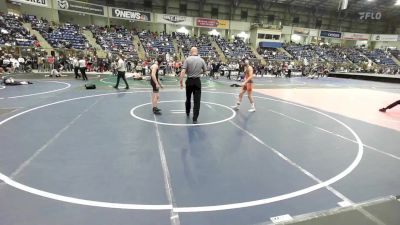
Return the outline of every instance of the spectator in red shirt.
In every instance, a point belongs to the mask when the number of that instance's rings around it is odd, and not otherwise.
[[[49,69],[51,72],[54,68],[54,64],[55,60],[54,56],[49,56],[47,60],[47,61],[49,65]]]

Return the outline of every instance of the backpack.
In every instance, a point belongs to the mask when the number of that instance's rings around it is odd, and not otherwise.
[[[85,88],[88,89],[96,89],[96,85],[94,84],[85,84]]]

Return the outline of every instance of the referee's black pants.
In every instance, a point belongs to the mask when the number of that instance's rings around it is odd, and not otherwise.
[[[118,88],[121,77],[122,78],[126,86],[126,90],[127,88],[128,90],[129,86],[126,79],[125,72],[126,71],[118,71],[117,84],[116,82],[115,88]]]
[[[74,67],[74,71],[75,77],[76,79],[80,77],[79,73],[78,70],[79,72],[79,67]]]
[[[185,104],[186,108],[186,112],[187,116],[190,112],[191,108],[191,97],[193,93],[194,98],[193,117],[193,121],[197,121],[197,119],[199,115],[200,108],[201,94],[201,82],[200,78],[188,78],[186,81],[186,100]]]
[[[86,73],[86,68],[84,67],[82,67],[79,69],[82,75],[83,80],[88,80]]]

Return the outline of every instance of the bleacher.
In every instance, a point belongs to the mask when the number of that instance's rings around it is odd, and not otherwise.
[[[250,47],[247,46],[244,41],[239,38],[234,38],[236,39],[232,42],[228,42],[225,38],[219,38],[216,38],[216,42],[223,52],[226,58],[231,60],[234,59],[239,60],[244,58],[249,59],[255,59],[256,57]]]
[[[74,49],[83,50],[90,47],[87,41],[77,25],[73,25],[68,23],[57,28],[50,33],[48,33],[44,35],[42,34],[47,41],[54,47],[65,47],[70,49]]]
[[[176,33],[170,34],[145,31],[139,33],[120,26],[103,27],[92,25],[85,28],[92,31],[94,37],[103,50],[112,53],[123,53],[130,58],[138,59],[138,51],[133,43],[133,35],[138,34],[140,42],[144,49],[147,57],[153,57],[162,54],[169,54],[175,57],[177,50],[182,49],[184,57],[189,56],[191,47],[196,46],[199,51],[199,55],[204,58],[219,61],[219,55],[212,43],[215,41],[228,60],[233,61],[245,58],[252,60],[257,59],[250,47],[247,46],[243,40],[236,38],[230,42],[223,38],[215,36],[201,35],[200,37]],[[309,45],[289,44],[283,47],[293,57],[292,58],[283,52],[273,48],[261,48],[257,49],[258,53],[267,61],[287,62],[293,60],[304,62],[305,58],[308,62],[316,62],[338,64],[347,64],[356,68],[361,67],[367,63],[369,59],[378,65],[386,68],[391,67],[399,67],[391,57],[400,58],[400,50],[383,50],[377,49],[372,51],[364,49],[342,47],[326,45]],[[63,48],[83,50],[91,47],[82,32],[81,28],[77,25],[67,23],[53,28],[46,19],[39,19],[35,16],[25,15],[19,17],[9,14],[0,14],[0,45],[21,46],[34,46],[37,41],[35,37],[29,34],[28,30],[24,28],[22,22],[27,21],[31,23],[32,29],[39,31],[49,44],[56,48]],[[178,49],[174,48],[174,39],[178,45]]]
[[[350,60],[353,63],[358,64],[368,62],[368,59],[363,55],[361,50],[360,49],[352,48],[342,48],[340,51],[342,55],[346,56],[346,58]]]
[[[68,23],[66,23],[57,27],[51,27],[48,21],[36,18],[35,16],[26,16],[26,19],[32,24],[32,28],[40,32],[40,33],[52,47],[57,48],[63,48],[83,50],[89,48],[90,46],[88,42],[82,33],[79,26]]]
[[[22,18],[14,15],[8,14],[0,14],[0,45],[17,46],[22,46],[26,47],[33,46],[37,38],[32,35],[31,35],[27,29],[23,27],[22,20]]]
[[[220,61],[219,60],[219,56],[215,49],[212,47],[211,38],[208,36],[202,35],[199,37],[191,37],[187,35],[182,34],[178,34],[177,33],[176,38],[178,44],[182,49],[184,56],[184,57],[188,57],[190,55],[190,51],[191,47],[197,47],[199,52],[199,56],[209,58]]]
[[[380,65],[392,66],[396,66],[397,65],[393,60],[391,57],[390,53],[380,49],[376,49],[371,51],[365,50],[364,49],[364,54],[370,59],[377,64]]]
[[[93,33],[94,38],[95,38],[97,43],[101,46],[103,50],[116,54],[118,53],[122,53],[128,56],[129,58],[138,59],[138,53],[133,44],[133,38],[134,32],[130,31],[126,28],[122,26],[111,26],[110,28],[92,25],[85,28],[89,30]]]
[[[323,46],[315,46],[315,48],[314,48],[316,52],[323,61],[326,61],[332,63],[344,63],[348,62],[348,59],[342,54],[341,49],[337,47]]]
[[[172,37],[171,35],[164,34],[152,33],[147,31],[143,31],[138,34],[140,40],[142,45],[145,50],[148,57],[152,57],[156,56],[160,54],[164,54],[168,53],[171,55],[175,55],[175,48],[173,44]]]
[[[284,53],[277,50],[278,49],[268,48],[260,48],[259,47],[258,52],[265,60],[270,61],[290,61],[291,59],[289,56]]]
[[[292,59],[302,61],[305,59],[308,61],[317,60],[319,61],[319,57],[315,50],[313,46],[309,45],[299,45],[296,44],[292,45],[288,45],[284,46],[284,49],[294,58]]]

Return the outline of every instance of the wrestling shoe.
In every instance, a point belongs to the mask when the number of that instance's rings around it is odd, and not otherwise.
[[[239,108],[240,104],[237,103],[235,106],[231,106],[232,109],[236,111],[240,109]]]

